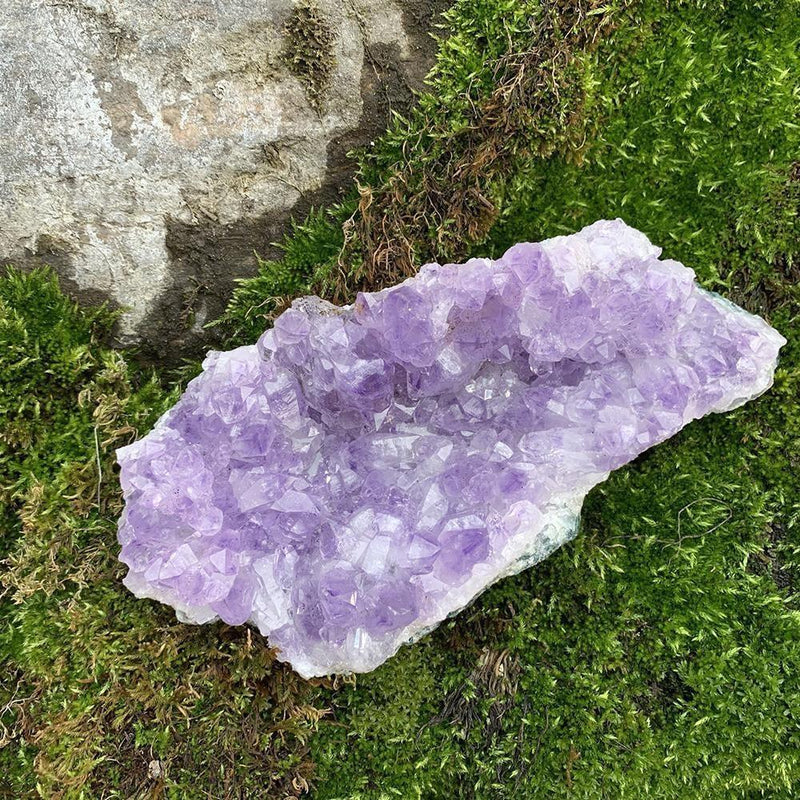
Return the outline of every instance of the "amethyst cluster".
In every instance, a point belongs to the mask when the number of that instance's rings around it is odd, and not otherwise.
[[[761,319],[698,287],[692,270],[667,259],[640,232],[616,220],[598,222],[573,235],[514,245],[497,261],[475,258],[463,264],[425,264],[416,276],[380,292],[359,294],[352,306],[336,307],[314,296],[297,300],[254,345],[207,355],[202,372],[146,437],[117,451],[126,505],[119,527],[121,559],[130,569],[124,583],[137,595],[171,604],[185,622],[253,623],[303,676],[369,670],[461,608],[492,582],[538,562],[574,535],[583,496],[613,470],[707,412],[730,410],[769,388],[783,337]]]

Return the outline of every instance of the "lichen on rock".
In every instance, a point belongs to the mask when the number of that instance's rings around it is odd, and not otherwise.
[[[286,40],[281,55],[292,73],[302,81],[310,101],[315,107],[320,108],[322,96],[329,83],[335,59],[333,48],[334,38],[332,31],[322,15],[318,6],[311,0],[303,0],[294,9],[284,28]]]

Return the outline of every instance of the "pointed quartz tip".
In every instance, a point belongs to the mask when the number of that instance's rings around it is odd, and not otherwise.
[[[615,469],[705,414],[733,409],[769,389],[785,338],[760,318],[697,286],[693,270],[668,258],[643,234],[618,219],[599,221],[574,234],[515,244],[499,259],[473,258],[462,264],[423,264],[417,275],[383,291],[359,293],[351,306],[337,307],[317,297],[298,298],[253,345],[208,354],[201,373],[147,436],[117,451],[125,506],[119,525],[120,559],[130,568],[123,583],[136,595],[170,604],[183,622],[254,624],[303,677],[369,671],[461,609],[490,584],[540,561],[575,535],[584,494]]]

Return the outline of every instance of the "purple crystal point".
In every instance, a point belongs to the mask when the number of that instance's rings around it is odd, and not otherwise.
[[[783,337],[759,318],[698,287],[692,270],[668,259],[641,233],[618,220],[597,222],[574,235],[512,246],[498,261],[474,258],[461,265],[425,264],[416,276],[383,291],[359,295],[353,306],[338,308],[316,297],[300,298],[251,346],[210,354],[180,400],[144,438],[118,451],[126,507],[119,526],[120,559],[131,568],[124,582],[136,595],[172,604],[180,619],[201,624],[219,618],[233,625],[251,620],[303,677],[372,669],[463,606],[495,580],[539,561],[573,536],[584,495],[613,470],[700,416],[737,407],[770,387]]]

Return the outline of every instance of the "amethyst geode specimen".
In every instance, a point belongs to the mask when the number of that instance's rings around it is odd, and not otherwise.
[[[254,345],[207,355],[203,371],[146,437],[118,451],[126,505],[119,529],[121,560],[131,568],[124,582],[136,595],[170,603],[184,622],[253,622],[304,677],[370,669],[462,607],[492,582],[544,558],[574,535],[583,496],[614,469],[708,412],[730,410],[769,388],[783,338],[761,319],[696,286],[692,270],[667,259],[642,234],[618,220],[597,222],[574,235],[512,246],[499,260],[472,259],[461,265],[426,264],[415,277],[339,309],[313,296],[297,300]]]

